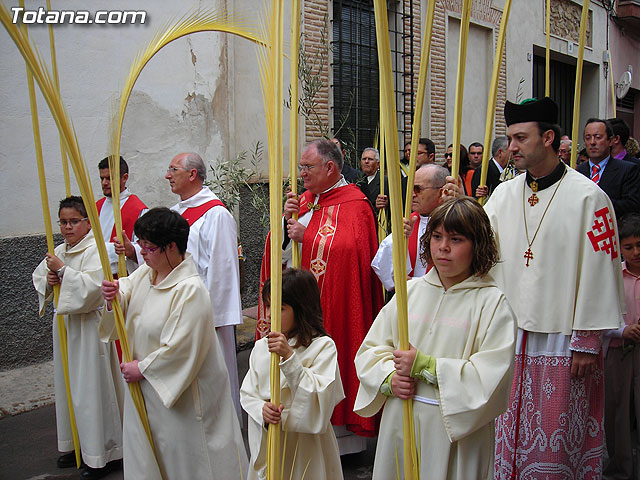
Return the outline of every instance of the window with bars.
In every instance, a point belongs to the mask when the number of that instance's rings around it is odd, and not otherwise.
[[[333,82],[332,86],[333,100],[333,119],[334,131],[341,139],[353,144],[357,159],[364,148],[374,145],[379,118],[379,76],[374,13],[372,0],[333,0],[333,40],[332,44],[333,56]],[[414,20],[411,0],[389,1],[389,30],[394,76],[400,148],[402,148],[405,138],[410,138],[414,99],[413,36]]]

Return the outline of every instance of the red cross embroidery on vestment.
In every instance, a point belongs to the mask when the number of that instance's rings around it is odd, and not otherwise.
[[[601,209],[595,212],[595,219],[593,223],[591,231],[587,231],[587,235],[593,247],[595,252],[601,251],[611,255],[612,260],[618,257],[616,234],[610,212],[607,206]]]

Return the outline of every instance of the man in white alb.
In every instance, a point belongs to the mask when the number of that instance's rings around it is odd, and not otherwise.
[[[485,207],[495,232],[500,252],[500,261],[491,272],[517,316],[518,328],[514,377],[507,411],[496,420],[495,478],[597,478],[602,471],[603,437],[603,382],[602,345],[603,331],[621,326],[624,297],[615,213],[607,195],[587,178],[565,165],[558,157],[561,128],[557,125],[558,107],[550,98],[526,100],[520,104],[507,102],[504,109],[509,147],[517,168],[528,172],[497,186]],[[446,193],[456,187],[447,182]]]
[[[171,191],[180,196],[180,202],[171,207],[186,219],[190,226],[187,252],[191,253],[197,269],[210,294],[212,303],[215,328],[229,374],[232,397],[242,426],[241,407],[239,401],[239,382],[237,368],[235,334],[234,326],[243,322],[239,282],[239,269],[237,243],[237,226],[234,218],[218,198],[204,183],[206,176],[206,166],[201,157],[194,153],[181,153],[173,158],[164,177],[169,181]]]

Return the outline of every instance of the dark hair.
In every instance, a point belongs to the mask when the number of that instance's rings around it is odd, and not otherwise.
[[[134,223],[134,233],[140,239],[151,242],[164,250],[169,245],[173,242],[175,242],[180,254],[184,254],[187,247],[189,232],[189,224],[180,214],[165,207],[156,207],[149,210]]]
[[[470,150],[471,147],[480,147],[484,152],[484,149],[483,145],[479,142],[473,142],[468,146],[468,150]]]
[[[282,272],[282,304],[288,305],[293,309],[295,324],[293,328],[288,334],[289,338],[297,337],[295,348],[302,346],[308,347],[314,338],[328,335],[323,325],[323,316],[318,285],[316,280],[312,273],[306,270],[288,268]],[[265,305],[270,305],[270,279],[265,282],[262,292],[262,299]]]
[[[617,118],[611,118],[606,121],[610,128],[612,132],[612,136],[619,136],[621,144],[624,147],[630,136],[630,130],[628,126],[624,120]]]
[[[435,154],[436,151],[434,142],[428,138],[424,137],[419,139],[418,143],[424,145],[426,148],[428,155]]]
[[[63,208],[75,209],[80,213],[82,217],[87,217],[87,211],[84,204],[83,199],[79,196],[69,196],[60,201],[59,206],[58,213],[58,217]]]
[[[498,262],[499,256],[494,234],[488,216],[478,202],[469,197],[458,197],[446,201],[432,212],[425,234],[420,238],[421,260],[433,265],[430,249],[430,242],[434,230],[441,226],[449,233],[457,233],[472,241],[472,250],[471,275],[483,276],[487,274],[494,265]]]
[[[554,135],[554,139],[552,143],[552,147],[553,151],[557,154],[560,145],[562,133],[562,129],[559,125],[550,123],[542,122],[536,122],[539,130],[540,136],[545,132],[549,130],[553,131]]]
[[[315,146],[318,154],[322,159],[324,164],[329,161],[333,161],[336,165],[339,171],[342,171],[343,165],[343,158],[342,153],[337,145],[329,140],[325,139],[320,139],[312,142],[311,145]]]
[[[619,235],[620,241],[630,237],[640,237],[640,214],[633,212],[635,213],[628,213],[622,217],[619,223]]]
[[[607,121],[598,118],[592,117],[587,120],[585,124],[585,128],[587,127],[586,126],[592,123],[603,123],[605,127],[606,134],[608,139],[612,138],[614,135],[612,129],[610,125]]]
[[[129,172],[128,165],[127,163],[122,156],[119,157],[120,161],[120,177],[122,177]],[[109,169],[109,159],[113,157],[112,156],[108,156],[101,160],[98,165],[98,169]]]
[[[466,174],[471,168],[468,152],[464,145],[460,144],[460,154],[459,173]],[[447,148],[453,147],[453,144],[449,144]]]

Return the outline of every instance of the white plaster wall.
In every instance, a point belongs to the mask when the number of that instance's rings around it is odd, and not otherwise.
[[[124,125],[121,149],[130,166],[129,187],[151,206],[174,204],[177,199],[170,191],[163,176],[172,157],[182,151],[197,151],[210,163],[226,159],[255,138],[265,142],[262,106],[254,47],[250,42],[219,33],[207,32],[180,39],[166,47],[153,58],[138,80],[130,101]],[[57,57],[63,99],[75,126],[81,150],[92,179],[96,198],[101,197],[96,163],[108,153],[108,131],[110,110],[138,50],[146,45],[156,31],[171,19],[179,18],[192,7],[219,8],[227,5],[225,0],[200,1],[194,4],[164,0],[108,1],[101,4],[70,0],[64,3],[64,9],[147,10],[146,25],[107,26],[95,25],[82,26],[68,25],[55,27]],[[3,28],[0,32],[0,144],[0,163],[3,173],[0,177],[0,189],[4,211],[0,219],[0,236],[16,236],[44,231],[38,187],[24,61]],[[65,196],[57,132],[43,99],[38,95],[41,128],[51,210],[55,216],[57,201]],[[48,33],[45,27],[32,27],[29,33],[45,59],[49,61]],[[258,22],[256,2],[245,0],[229,6],[251,12],[248,17],[251,22]],[[45,2],[28,2],[26,8],[36,8]],[[239,72],[229,73],[234,65],[243,67]],[[72,181],[72,193],[78,192]]]

